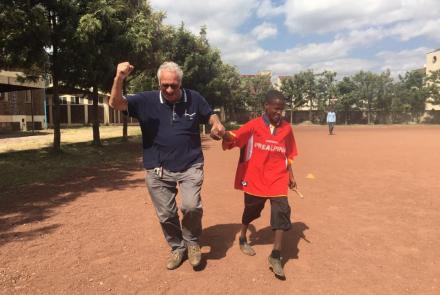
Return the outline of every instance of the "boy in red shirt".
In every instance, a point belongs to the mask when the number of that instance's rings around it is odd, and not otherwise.
[[[222,146],[224,150],[240,147],[240,156],[235,179],[235,188],[244,191],[244,208],[241,231],[239,239],[240,248],[244,254],[252,256],[256,253],[247,241],[246,236],[249,224],[254,220],[261,216],[261,212],[264,207],[266,200],[270,200],[271,206],[271,226],[275,234],[273,249],[268,259],[270,267],[277,277],[285,279],[281,258],[281,250],[283,233],[291,228],[290,216],[291,212],[287,197],[288,188],[294,189],[296,185],[291,166],[293,159],[297,154],[296,144],[290,123],[282,119],[282,113],[285,107],[285,98],[281,92],[272,90],[267,93],[264,104],[265,112],[261,117],[251,120],[237,130],[227,132],[223,138]]]

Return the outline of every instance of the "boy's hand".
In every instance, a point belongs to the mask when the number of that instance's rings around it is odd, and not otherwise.
[[[297,188],[297,184],[295,179],[293,173],[291,165],[288,166],[289,183],[289,187],[291,190],[295,190]]]
[[[297,188],[297,184],[295,179],[292,176],[292,179],[289,175],[289,187],[291,190],[295,190]]]

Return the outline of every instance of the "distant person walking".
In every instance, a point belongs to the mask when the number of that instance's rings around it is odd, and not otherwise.
[[[201,259],[201,252],[199,244],[199,237],[202,231],[202,218],[203,212],[201,198],[201,189],[204,177],[204,161],[201,144],[199,125],[207,123],[212,124],[211,137],[218,140],[223,136],[225,131],[223,126],[203,96],[196,91],[182,88],[183,71],[175,62],[165,62],[159,67],[157,75],[159,84],[159,90],[141,92],[124,98],[122,94],[122,85],[124,80],[132,71],[134,67],[127,62],[118,64],[110,98],[110,105],[117,110],[127,111],[128,115],[137,119],[142,130],[143,160],[143,165],[146,171],[146,183],[166,240],[171,248],[171,256],[167,263],[166,267],[171,270],[179,267],[186,256],[193,267],[199,266]],[[181,207],[182,217],[180,222],[176,203],[177,187],[179,188],[182,202]]]
[[[331,108],[327,114],[326,122],[327,122],[329,130],[329,135],[333,135],[334,126],[336,122],[336,113],[335,113],[333,108]]]

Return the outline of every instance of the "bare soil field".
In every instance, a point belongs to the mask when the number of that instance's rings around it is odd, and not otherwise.
[[[204,225],[202,240],[203,264],[195,271],[186,260],[177,270],[169,271],[164,267],[170,250],[164,239],[144,183],[144,173],[141,164],[139,144],[132,143],[133,161],[127,165],[113,164],[89,167],[55,182],[22,187],[13,192],[0,192],[0,294],[385,294],[440,294],[440,151],[440,126],[335,126],[336,135],[328,136],[326,126],[293,126],[300,155],[294,163],[294,172],[304,200],[292,192],[289,196],[293,214],[292,218],[293,228],[286,235],[283,254],[287,280],[277,280],[268,268],[267,257],[271,251],[272,235],[269,225],[270,210],[265,209],[261,218],[254,222],[251,242],[258,255],[249,258],[240,252],[237,240],[243,204],[242,193],[233,189],[233,180],[239,150],[223,152],[218,142],[204,138],[205,166],[205,180],[203,189]]]

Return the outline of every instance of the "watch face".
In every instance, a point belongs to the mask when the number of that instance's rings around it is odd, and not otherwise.
[[[436,63],[437,59],[437,56],[433,56],[432,62],[435,63]]]

